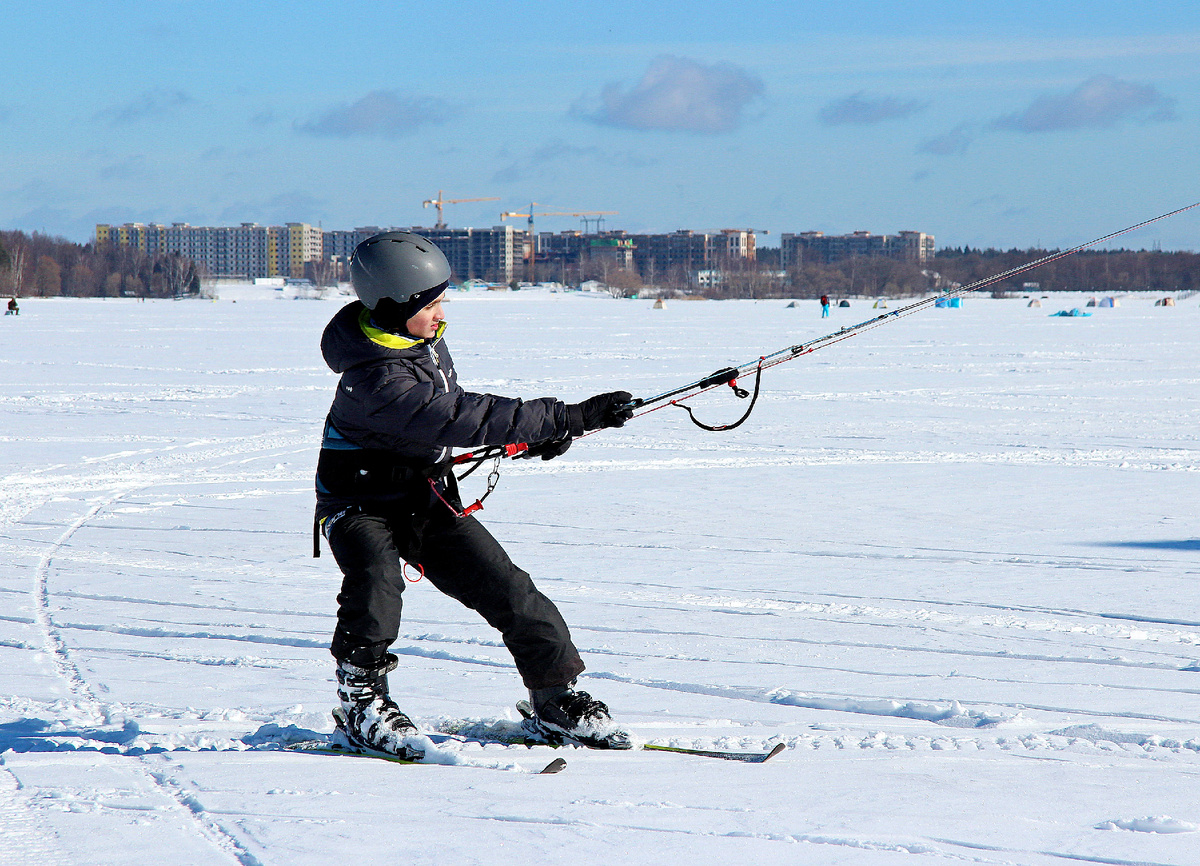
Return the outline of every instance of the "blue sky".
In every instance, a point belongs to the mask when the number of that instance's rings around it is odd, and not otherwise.
[[[4,52],[0,57],[0,228],[44,231],[85,242],[97,222],[154,221],[210,225],[302,221],[329,227],[433,224],[425,199],[499,197],[499,201],[447,205],[450,225],[499,225],[501,211],[617,211],[604,225],[634,231],[767,229],[759,244],[776,245],[779,233],[922,230],[936,235],[939,246],[1067,247],[1200,199],[1200,3],[862,2],[455,3],[211,2],[37,3],[7,0],[0,24]],[[1122,239],[1118,245],[1200,250],[1200,215],[1194,211]],[[536,220],[539,231],[580,228],[577,218],[545,216]]]

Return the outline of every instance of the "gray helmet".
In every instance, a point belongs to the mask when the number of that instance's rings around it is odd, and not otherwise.
[[[444,254],[429,240],[419,235],[402,231],[388,231],[370,237],[357,246],[352,257],[350,268],[352,285],[360,301],[371,310],[375,309],[380,300],[388,298],[404,307],[413,296],[431,289],[448,285],[451,269]]]

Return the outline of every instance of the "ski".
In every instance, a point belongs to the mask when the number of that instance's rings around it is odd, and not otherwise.
[[[333,739],[325,740],[309,740],[292,743],[285,746],[285,750],[328,755],[338,755],[378,759],[400,764],[408,764],[437,763],[432,761],[425,761],[425,751],[405,745],[403,754],[397,754],[364,747],[349,742],[346,731],[346,717],[340,708],[335,708],[331,714],[335,723],[336,729],[347,742],[342,744]],[[565,759],[556,757],[534,774],[557,774],[567,767]]]
[[[784,751],[786,747],[784,743],[779,742],[768,752],[743,752],[720,750],[698,749],[650,744],[642,744],[642,750],[666,752],[712,758],[747,763],[763,763]]]
[[[651,744],[641,744],[641,750],[681,754],[747,763],[764,763],[784,751],[786,747],[783,742],[775,744],[768,752],[744,752],[715,749],[698,749]],[[525,721],[527,734],[518,743],[525,745],[548,745],[556,747],[567,743],[583,745],[592,748],[630,748],[628,736],[623,734],[624,746],[596,746],[536,727],[536,720],[529,702],[521,701],[515,705]],[[531,739],[530,736],[546,738],[543,742]],[[518,742],[515,738],[508,742]]]
[[[423,760],[425,754],[419,753],[421,757],[414,757],[415,752],[404,756],[371,750],[343,746],[337,743],[320,740],[308,740],[288,744],[283,748],[287,751],[292,751],[322,755],[332,755],[376,759],[404,765],[435,764]],[[535,774],[557,774],[566,768],[567,762],[561,757],[556,757]],[[449,766],[474,766],[469,764]]]
[[[410,765],[422,763],[423,754],[410,753],[402,755],[373,751],[369,751],[340,745],[336,743],[319,740],[308,740],[288,744],[283,748],[287,751],[294,751],[315,754],[371,758],[388,761],[394,763]]]

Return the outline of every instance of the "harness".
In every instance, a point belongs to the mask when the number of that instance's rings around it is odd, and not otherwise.
[[[400,499],[422,489],[426,483],[432,495],[459,519],[483,509],[483,503],[498,485],[500,459],[527,456],[528,445],[524,443],[488,447],[429,464],[400,456],[388,450],[363,448],[348,441],[327,416],[317,468],[316,483],[318,491],[342,499],[385,501]],[[487,478],[486,490],[476,501],[464,507],[454,502],[447,489],[447,478],[460,482],[490,459],[493,464]],[[313,557],[320,558],[320,536],[328,533],[334,523],[357,505],[325,518],[314,517]],[[453,475],[455,468],[470,464],[469,468],[459,476]]]

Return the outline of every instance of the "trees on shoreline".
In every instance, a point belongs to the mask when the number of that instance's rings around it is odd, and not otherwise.
[[[138,249],[113,245],[97,248],[92,244],[81,245],[61,238],[34,233],[28,235],[19,231],[0,231],[0,294],[21,297],[46,297],[63,296],[86,297],[175,297],[198,294],[200,289],[199,273],[191,260],[177,254],[150,256]]]
[[[922,264],[883,257],[854,257],[831,263],[806,263],[781,273],[764,261],[755,266],[722,271],[719,284],[696,293],[717,297],[783,297],[816,298],[821,296],[906,297],[967,285],[1013,269],[1057,252],[1043,249],[980,250],[946,248]],[[1111,294],[1135,291],[1151,291],[1171,294],[1200,290],[1200,253],[1120,250],[1085,250],[988,287],[993,293],[1076,292]]]

